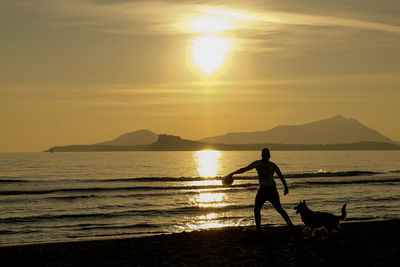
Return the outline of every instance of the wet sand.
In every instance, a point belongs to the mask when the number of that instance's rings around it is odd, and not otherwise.
[[[286,227],[272,227],[264,226],[261,233],[253,231],[247,227],[238,227],[213,230],[207,230],[185,233],[136,238],[112,239],[13,246],[0,247],[1,266],[338,266],[400,266],[400,220],[342,223],[342,228],[340,232],[324,239],[317,238],[304,240],[302,236],[302,226],[296,226],[295,235]]]

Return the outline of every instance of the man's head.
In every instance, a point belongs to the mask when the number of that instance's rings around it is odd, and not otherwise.
[[[268,148],[264,148],[263,150],[262,148],[262,152],[261,155],[263,160],[269,160],[271,156],[270,155],[270,150]]]

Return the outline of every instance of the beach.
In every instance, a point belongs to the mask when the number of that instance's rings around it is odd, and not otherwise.
[[[133,238],[110,239],[23,245],[5,246],[0,247],[0,255],[3,266],[132,266],[400,266],[400,246],[398,240],[400,233],[400,220],[388,220],[384,221],[354,222],[342,223],[340,232],[326,238],[302,239],[302,225],[297,225],[294,234],[285,226],[274,227],[264,225],[261,232],[253,231],[252,227],[230,227],[219,229],[206,230]]]

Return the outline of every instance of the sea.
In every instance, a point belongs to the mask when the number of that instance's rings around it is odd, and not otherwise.
[[[110,152],[0,153],[0,245],[82,240],[87,239],[133,237],[195,231],[203,229],[254,225],[253,210],[254,199],[258,188],[258,179],[254,170],[235,177],[234,183],[230,186],[222,186],[221,177],[260,158],[260,151],[206,151],[159,152]],[[271,160],[279,166],[289,186],[289,195],[283,195],[283,186],[278,177],[276,181],[282,204],[295,224],[303,224],[293,208],[303,199],[312,210],[329,212],[339,215],[342,204],[347,204],[348,221],[400,219],[400,151],[271,151]],[[270,204],[266,203],[261,211],[263,224],[274,226],[285,225],[283,220]]]

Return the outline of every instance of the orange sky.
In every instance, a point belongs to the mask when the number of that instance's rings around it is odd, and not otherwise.
[[[366,2],[361,0],[337,1],[225,1],[180,1],[78,0],[52,1],[48,0],[22,1],[3,0],[0,4],[0,26],[3,37],[0,43],[0,151],[40,151],[55,145],[89,144],[112,139],[124,133],[145,128],[155,132],[179,135],[185,138],[194,139],[236,131],[266,130],[281,124],[299,124],[327,118],[338,114],[354,118],[392,139],[400,141],[400,89],[400,17],[400,3],[396,0]]]

